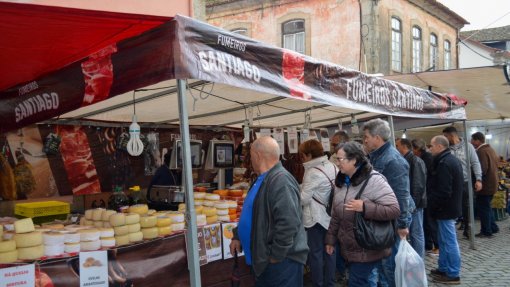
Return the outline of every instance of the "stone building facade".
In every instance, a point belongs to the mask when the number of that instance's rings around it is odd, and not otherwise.
[[[434,0],[207,0],[206,9],[206,19],[211,24],[280,47],[288,48],[310,56],[371,74],[380,73],[385,75],[458,68],[458,60],[457,39],[459,30],[468,22],[448,8]]]

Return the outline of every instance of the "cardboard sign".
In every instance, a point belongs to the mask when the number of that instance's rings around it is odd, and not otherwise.
[[[230,244],[232,240],[233,236],[233,229],[239,224],[236,222],[233,222],[229,223],[222,223],[222,235],[223,255],[223,260],[228,259],[233,257],[233,254],[231,254],[230,249]],[[244,251],[240,253],[238,253],[238,256],[244,256]]]
[[[207,263],[222,259],[221,231],[221,227],[220,223],[214,223],[216,224],[207,225],[203,227],[204,240],[207,257]]]
[[[30,264],[28,265],[22,265],[8,268],[0,269],[0,287],[18,286],[22,286],[29,287],[35,286],[35,264]]]
[[[93,251],[91,252],[80,252],[79,257],[80,283],[80,287],[98,286],[109,287],[108,270],[108,260],[107,251]]]
[[[205,245],[204,234],[204,227],[197,227],[197,235],[198,247],[199,265],[202,266],[208,263]],[[186,248],[188,248],[187,243],[187,239],[186,239],[185,238]],[[187,238],[187,234],[188,233],[184,233],[185,237],[186,238]]]

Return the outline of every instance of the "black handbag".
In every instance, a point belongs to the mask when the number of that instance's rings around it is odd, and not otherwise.
[[[396,224],[395,220],[382,221],[367,219],[364,218],[362,212],[355,212],[354,225],[354,233],[356,241],[362,248],[370,250],[381,250],[392,247],[395,243],[396,239]],[[372,175],[370,174],[354,199],[359,199]]]

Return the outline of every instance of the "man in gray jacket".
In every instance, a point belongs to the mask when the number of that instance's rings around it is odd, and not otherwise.
[[[279,161],[280,152],[278,144],[272,137],[261,137],[252,144],[250,152],[252,166],[258,177],[250,189],[244,201],[242,213],[237,227],[234,231],[234,237],[230,246],[231,253],[240,252],[243,247],[247,264],[252,266],[255,276],[257,286],[287,286],[291,287],[303,285],[303,268],[307,258],[308,250],[306,234],[302,221],[302,216],[299,185],[292,175],[285,169]]]
[[[477,192],[482,189],[482,175],[480,163],[478,157],[474,148],[471,144],[467,143],[468,151],[468,157],[465,155],[464,140],[458,136],[456,128],[452,126],[443,129],[443,135],[448,139],[452,153],[459,159],[462,165],[464,180],[462,203],[462,213],[463,221],[462,226],[464,230],[463,234],[464,238],[469,239],[470,228],[469,213],[469,192],[470,176],[467,170],[468,158],[472,174],[474,174],[476,181],[474,185],[474,190]]]

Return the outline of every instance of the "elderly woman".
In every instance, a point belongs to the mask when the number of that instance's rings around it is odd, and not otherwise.
[[[329,198],[337,171],[336,166],[329,161],[323,150],[322,144],[316,140],[308,140],[300,145],[299,151],[302,158],[305,171],[301,187],[301,201],[303,208],[303,223],[307,232],[309,251],[308,258],[308,262],[310,266],[313,284],[315,286],[335,286],[335,253],[327,254],[325,248],[324,242],[330,221],[330,217],[325,210],[329,202]]]
[[[363,212],[364,218],[384,221],[398,219],[400,212],[398,203],[394,193],[384,177],[379,173],[373,170],[361,144],[354,142],[349,142],[342,145],[337,154],[340,170],[335,181],[337,188],[333,204],[332,217],[326,239],[326,249],[329,254],[333,254],[336,241],[340,240],[341,252],[349,267],[349,286],[369,286],[368,278],[372,270],[381,262],[382,258],[390,255],[392,249],[374,250],[368,250],[359,246],[354,236],[354,224],[355,212]],[[354,199],[367,179],[368,181],[360,199]]]

